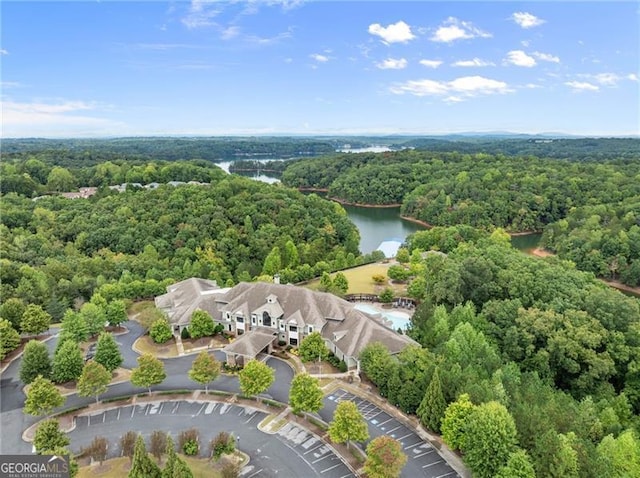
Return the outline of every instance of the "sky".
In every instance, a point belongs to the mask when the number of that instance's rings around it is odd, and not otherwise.
[[[640,5],[636,2],[441,2],[258,0],[216,1],[53,1],[0,1],[1,29],[0,44],[2,120],[2,137],[86,137],[160,135],[329,135],[444,134],[466,132],[560,133],[593,136],[640,135]]]

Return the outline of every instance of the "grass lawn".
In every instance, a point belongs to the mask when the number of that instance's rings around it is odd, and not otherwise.
[[[102,466],[97,465],[91,466],[81,466],[77,478],[99,477],[106,478],[120,478],[127,475],[130,467],[130,461],[128,457],[112,458],[104,462]],[[189,457],[179,454],[181,458],[185,459],[195,478],[218,478],[222,476],[218,468],[221,468],[223,457],[218,464],[206,458],[197,458]],[[238,461],[242,459],[242,455],[234,455],[234,458]],[[157,463],[154,457],[151,458]]]
[[[348,294],[358,293],[379,294],[390,284],[377,285],[371,278],[375,275],[380,275],[387,276],[387,271],[391,263],[373,263],[354,268],[348,270],[342,271],[348,281],[349,285]],[[397,296],[401,296],[406,295],[406,284],[392,284],[391,287]],[[318,279],[308,283],[306,287],[313,289],[317,289],[320,281]]]
[[[143,335],[134,342],[134,349],[138,351],[142,354],[150,353],[151,354],[158,358],[168,358],[177,357],[178,353],[174,338],[163,344],[155,344],[149,335]]]
[[[134,315],[143,311],[150,308],[155,308],[155,304],[154,301],[148,300],[147,301],[143,301],[135,302],[129,307],[128,311],[127,311],[129,315]]]

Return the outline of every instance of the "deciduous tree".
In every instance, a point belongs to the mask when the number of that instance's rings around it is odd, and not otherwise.
[[[329,351],[324,340],[319,332],[313,332],[303,339],[299,347],[300,358],[304,362],[312,361],[328,357]]]
[[[69,309],[67,309],[63,317],[61,325],[60,340],[71,339],[78,343],[85,341],[89,336],[89,331],[84,316]]]
[[[149,330],[149,334],[152,339],[155,343],[162,344],[166,342],[171,339],[172,335],[172,330],[167,318],[165,316],[154,321],[151,326]]]
[[[82,352],[78,344],[73,340],[69,339],[62,342],[55,352],[52,365],[52,380],[57,383],[62,383],[77,380],[81,375],[83,367],[83,357]]]
[[[49,379],[51,373],[51,359],[50,361],[48,350],[45,344],[36,340],[31,340],[25,346],[20,369],[20,378],[23,383],[29,384],[39,375]]]
[[[108,451],[108,442],[106,438],[100,436],[96,436],[91,443],[86,451],[93,460],[98,462],[101,466],[103,462],[107,457]]]
[[[396,440],[386,435],[382,435],[372,440],[368,445],[366,450],[367,456],[364,466],[364,470],[369,478],[398,478],[407,460],[407,456],[403,453],[401,444]]]
[[[120,447],[122,456],[130,457],[129,458],[131,462],[133,457],[137,434],[133,431],[129,431],[120,437]]]
[[[78,395],[84,397],[95,396],[96,402],[98,404],[98,397],[106,391],[111,380],[111,372],[105,369],[103,365],[92,360],[89,360],[84,366],[80,377],[77,384]]]
[[[51,322],[51,316],[38,305],[33,304],[29,304],[23,314],[20,325],[22,333],[29,335],[36,335],[48,330]]]
[[[201,310],[196,310],[192,315],[191,322],[189,326],[189,333],[193,339],[214,335],[215,324],[211,316],[208,312]]]
[[[151,433],[149,444],[149,451],[156,459],[160,464],[163,453],[166,451],[168,441],[167,440],[167,432],[156,430]]]
[[[467,423],[467,419],[474,409],[474,406],[470,399],[469,395],[465,393],[459,396],[457,400],[449,404],[446,409],[441,424],[441,428],[443,440],[453,449],[461,450],[465,450],[465,427]]]
[[[510,454],[506,465],[499,469],[498,473],[495,476],[495,478],[536,478],[535,471],[528,455],[524,450],[518,449]]]
[[[39,375],[30,385],[29,389],[26,395],[25,405],[23,411],[28,414],[36,416],[49,414],[53,409],[62,405],[66,400],[51,381]]]
[[[59,422],[56,418],[52,418],[40,422],[35,433],[33,444],[37,453],[41,453],[45,450],[51,450],[58,447],[66,447],[70,442],[69,438],[64,432],[60,430]]]
[[[477,406],[467,418],[465,429],[465,461],[476,475],[481,478],[492,478],[507,462],[510,455],[514,450],[517,442],[517,433],[513,419],[505,407],[497,402],[489,402]]]
[[[192,366],[188,373],[190,379],[205,386],[205,390],[208,394],[208,384],[216,380],[220,373],[221,369],[221,364],[213,356],[209,355],[206,351],[202,351],[193,362]]]
[[[164,365],[161,361],[150,354],[145,354],[137,358],[138,363],[138,367],[134,368],[131,375],[131,383],[136,386],[141,387],[147,387],[150,394],[151,392],[151,386],[162,383],[166,377],[166,373],[164,369]]]
[[[356,404],[350,401],[341,401],[338,404],[333,416],[333,419],[329,426],[328,432],[331,440],[336,443],[347,443],[348,448],[351,441],[364,441],[368,439],[369,435],[366,423]]]
[[[102,365],[110,372],[112,372],[118,368],[123,362],[123,357],[112,333],[108,332],[102,332],[98,338],[94,360]]]
[[[4,359],[7,354],[14,350],[19,346],[21,341],[18,332],[14,329],[9,321],[4,319],[0,319],[0,360]]]
[[[125,303],[121,299],[116,299],[109,302],[106,308],[106,319],[110,325],[116,327],[120,325],[128,320]]]
[[[264,363],[256,360],[250,360],[240,372],[239,375],[240,388],[243,394],[249,396],[257,395],[268,389],[273,383],[275,379],[275,373],[273,369]]]
[[[291,383],[291,389],[289,395],[289,399],[294,413],[309,412],[318,412],[323,406],[322,399],[324,395],[319,385],[318,379],[305,373],[295,376]]]

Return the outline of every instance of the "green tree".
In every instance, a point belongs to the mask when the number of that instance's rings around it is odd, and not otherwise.
[[[26,310],[26,306],[22,300],[14,297],[15,298],[10,298],[3,302],[0,306],[0,317],[9,321],[12,325],[15,330],[21,330],[20,325],[23,315]]]
[[[289,395],[290,402],[293,412],[298,414],[302,412],[318,412],[323,406],[322,400],[324,395],[320,387],[318,379],[305,373],[296,375],[291,382],[291,389]]]
[[[29,335],[37,335],[49,329],[51,321],[51,316],[38,305],[33,304],[29,304],[25,310],[20,323],[22,333]]]
[[[20,345],[21,341],[20,337],[17,331],[14,329],[9,321],[4,319],[0,319],[0,360],[3,360],[7,354],[14,350]]]
[[[391,377],[393,370],[397,363],[388,351],[387,347],[380,342],[374,342],[367,345],[361,352],[359,357],[362,371],[379,389],[381,395],[386,396],[386,389],[387,383]]]
[[[86,324],[90,338],[91,337],[103,331],[106,321],[106,315],[104,309],[100,306],[90,302],[83,305],[79,312]]]
[[[78,343],[85,341],[89,336],[89,331],[85,319],[81,314],[77,313],[70,309],[67,309],[63,317],[61,324],[60,340],[71,339]]]
[[[338,272],[333,279],[332,289],[336,294],[341,295],[346,294],[349,288],[349,284],[346,276],[342,272]]]
[[[284,252],[282,260],[284,267],[295,268],[299,265],[299,255],[298,250],[296,246],[293,241],[290,240],[285,243]]]
[[[620,434],[616,439],[612,435],[608,435],[598,444],[597,449],[598,476],[604,478],[624,478],[622,477],[636,478],[640,477],[640,441],[637,439],[632,430],[628,430]]]
[[[208,312],[201,310],[196,310],[192,315],[191,322],[189,326],[189,332],[192,338],[195,339],[214,335],[215,324],[212,317]]]
[[[41,421],[36,430],[33,443],[37,454],[41,454],[43,450],[51,450],[58,447],[66,447],[70,442],[68,437],[59,427],[59,421],[54,418]]]
[[[329,351],[324,340],[319,332],[313,332],[304,338],[300,344],[299,349],[300,358],[304,362],[312,361],[328,357]]]
[[[402,248],[399,248],[396,254],[396,259],[399,263],[404,264],[409,263],[411,259],[411,257],[408,249],[404,247],[400,247]]]
[[[383,290],[383,291],[379,296],[379,298],[380,302],[385,303],[390,303],[394,300],[395,295],[392,289],[388,287]]]
[[[221,364],[213,356],[209,355],[206,351],[202,351],[193,362],[191,368],[188,373],[189,378],[194,381],[205,386],[205,390],[208,394],[208,384],[216,380],[220,373],[221,369]]]
[[[72,340],[67,340],[62,342],[55,352],[52,365],[52,380],[56,383],[62,383],[77,380],[80,376],[82,372],[84,362],[82,352],[78,344]]]
[[[47,178],[47,187],[49,191],[64,192],[72,191],[76,183],[75,179],[71,172],[67,169],[59,166],[54,166],[51,170]]]
[[[168,320],[165,316],[154,321],[150,327],[149,334],[152,339],[155,343],[162,344],[168,342],[172,337],[172,330]]]
[[[151,392],[151,386],[162,383],[166,377],[166,373],[164,369],[164,364],[157,358],[150,354],[144,354],[137,358],[138,366],[132,370],[130,381],[133,385],[139,387],[147,387],[150,394]]]
[[[250,360],[239,373],[240,387],[242,394],[249,396],[257,395],[268,389],[273,383],[275,379],[275,373],[273,369],[264,363],[256,360]]]
[[[262,275],[272,276],[279,272],[283,268],[282,265],[280,250],[278,246],[274,246],[269,254],[265,258],[263,267],[262,271]]]
[[[404,267],[400,265],[393,265],[388,268],[387,273],[388,277],[394,281],[399,282],[403,282],[408,279],[410,275],[410,271]]]
[[[329,273],[325,271],[322,274],[319,285],[319,290],[322,291],[327,292],[332,290],[333,285],[333,281]]]
[[[423,399],[418,407],[417,414],[421,421],[421,423],[436,433],[440,433],[441,426],[441,422],[444,416],[447,405],[442,391],[442,387],[439,376],[438,368],[436,367],[434,371],[430,382]]]
[[[441,424],[441,428],[443,440],[453,449],[461,450],[465,450],[465,438],[466,436],[465,429],[469,416],[475,408],[468,394],[464,393],[458,397],[456,401],[449,404],[446,409]]]
[[[65,399],[51,381],[39,375],[30,385],[29,389],[26,395],[25,405],[23,411],[27,414],[37,416],[49,414],[53,409],[63,405]]]
[[[20,378],[23,383],[29,384],[40,375],[46,378],[50,377],[51,373],[51,362],[48,350],[45,344],[36,340],[31,340],[25,346],[20,369]]]
[[[107,371],[112,372],[118,368],[123,363],[123,357],[112,333],[106,332],[102,332],[98,338],[94,360],[98,363],[104,366]]]
[[[401,444],[396,440],[386,435],[382,435],[372,440],[367,446],[366,452],[367,456],[364,466],[364,471],[369,478],[398,478],[407,460],[407,456],[403,453]]]
[[[497,402],[488,402],[475,407],[467,419],[464,442],[465,461],[476,475],[481,478],[491,478],[506,464],[510,455],[515,449],[517,441],[517,433],[513,419],[505,407]]]
[[[127,478],[161,478],[161,472],[159,468],[148,455],[142,436],[138,435],[135,444],[133,457],[131,467]]]
[[[165,453],[167,456],[167,460],[161,475],[162,478],[193,478],[193,474],[184,460],[178,456],[175,450],[175,445],[171,437],[167,436]]]
[[[125,304],[123,300],[116,299],[109,302],[106,308],[106,319],[110,325],[116,327],[120,325],[128,320]]]
[[[506,465],[499,469],[498,473],[495,476],[495,478],[536,478],[535,471],[528,455],[524,450],[518,449],[510,454]]]
[[[95,396],[96,400],[98,404],[98,397],[106,391],[111,380],[111,373],[102,365],[90,359],[84,366],[80,377],[77,384],[78,395],[84,397]]]
[[[367,425],[362,415],[354,402],[348,401],[340,401],[338,404],[333,416],[333,419],[328,428],[328,433],[331,440],[336,443],[347,443],[348,448],[351,441],[357,441],[361,442],[367,440],[369,436]]]

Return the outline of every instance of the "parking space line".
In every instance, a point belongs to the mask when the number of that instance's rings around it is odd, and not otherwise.
[[[312,451],[316,450],[324,445],[325,444],[321,442],[321,443],[314,448],[310,449],[302,454],[306,455],[308,453],[312,452]]]
[[[262,473],[263,469],[261,469],[252,474],[247,477],[247,478],[251,478],[257,476],[261,471]]]
[[[244,423],[246,424],[250,422],[257,414],[254,412]]]
[[[393,418],[394,417],[390,418],[387,420],[379,424],[379,426],[384,425],[390,421],[395,419]]]
[[[404,448],[404,450],[408,450],[417,446],[423,443],[424,442],[420,441],[414,444]]]
[[[354,475],[350,473],[341,477],[339,478],[349,478],[354,476]]]
[[[457,477],[457,472],[453,471],[447,473],[446,474],[440,475],[434,478],[443,478],[452,475],[456,475]]]
[[[400,425],[392,429],[387,431],[387,434],[391,433],[398,429],[402,427],[402,425]]]
[[[181,402],[176,402],[176,403],[171,413],[174,414],[175,414],[179,407],[180,403]]]
[[[121,408],[118,408],[117,418],[116,421],[119,421],[120,418]]]
[[[426,468],[439,464],[444,462],[444,460],[442,459],[435,462],[425,465],[422,466],[423,469]]]
[[[378,413],[377,413],[374,415],[369,417],[368,420],[372,420],[381,413],[382,413],[382,410],[379,410]]]
[[[166,402],[162,402],[159,409],[158,414],[161,414],[163,409],[164,403]]]
[[[429,450],[421,454],[416,455],[412,457],[412,458],[416,459],[431,453],[435,451],[434,449],[429,449]]]
[[[103,419],[102,422],[105,423],[106,417],[106,412],[103,412],[102,417],[103,415]]]
[[[199,416],[203,410],[206,406],[207,404],[205,403],[203,404],[202,404],[201,408],[200,408],[195,416]]]
[[[312,464],[314,464],[331,456],[332,456],[332,453],[328,453],[323,456],[324,457],[319,458],[312,462]]]
[[[402,437],[397,439],[399,441],[400,441],[414,434],[413,433],[413,432],[410,433]]]
[[[331,467],[321,471],[320,473],[324,473],[333,469],[337,467],[342,465],[342,462],[339,463]]]

